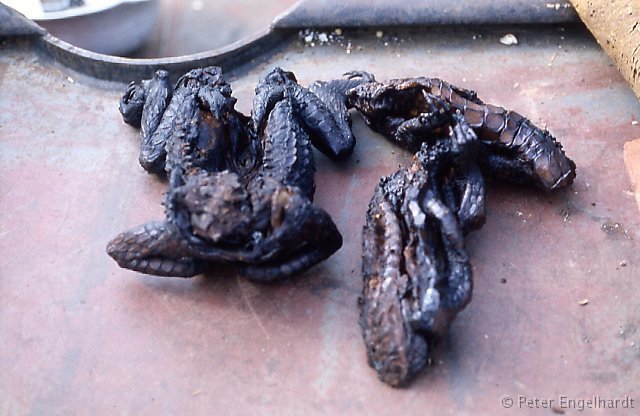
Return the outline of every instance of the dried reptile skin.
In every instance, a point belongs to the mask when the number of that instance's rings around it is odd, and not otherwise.
[[[575,177],[575,164],[565,154],[560,143],[545,130],[539,129],[523,116],[496,106],[484,104],[474,92],[458,88],[436,78],[418,78],[364,83],[345,92],[346,105],[359,111],[372,129],[409,150],[418,151],[411,166],[381,180],[370,203],[363,233],[363,269],[364,285],[361,306],[360,324],[367,349],[368,360],[382,381],[392,386],[404,386],[426,365],[431,350],[445,334],[456,314],[470,301],[472,285],[471,267],[464,246],[463,235],[482,226],[485,221],[485,192],[482,171],[507,181],[533,184],[547,192],[570,185]]]
[[[472,162],[462,160],[474,156],[468,149],[473,147],[477,139],[470,129],[465,129],[464,120],[459,116],[449,138],[441,138],[434,146],[424,143],[411,166],[381,179],[370,202],[363,234],[363,269],[364,285],[361,307],[360,323],[366,345],[369,362],[381,380],[393,386],[403,386],[426,365],[431,350],[446,333],[457,312],[463,309],[471,299],[472,275],[469,259],[464,247],[463,229],[456,213],[460,206],[449,207],[443,198],[446,189],[451,192],[455,186],[447,177]],[[484,208],[475,211],[484,217]]]
[[[414,148],[427,138],[429,134],[437,133],[429,123],[438,122],[431,115],[432,102],[434,98],[440,99],[453,109],[459,110],[484,144],[485,153],[479,162],[484,171],[494,176],[513,182],[534,184],[545,191],[549,191],[570,185],[575,177],[575,163],[566,156],[561,145],[548,131],[538,128],[530,121],[516,112],[482,102],[473,91],[461,89],[436,78],[414,78],[365,83],[347,92],[348,105],[358,110],[373,129],[389,138]],[[407,129],[419,133],[408,140]],[[427,113],[427,124],[423,119]]]
[[[165,75],[160,72],[151,80],[129,86],[121,102],[121,111],[126,122],[135,125],[138,117],[143,128],[141,158],[148,161],[142,165],[154,173],[161,166],[169,176],[169,189],[165,201],[166,221],[148,223],[118,235],[108,244],[107,252],[123,267],[149,274],[187,277],[204,272],[220,263],[235,263],[242,275],[253,280],[267,281],[287,278],[303,272],[328,257],[342,246],[342,237],[328,214],[311,203],[315,187],[314,178],[315,169],[311,145],[320,143],[339,154],[344,141],[339,131],[330,128],[330,134],[320,134],[316,120],[330,114],[319,99],[295,82],[294,75],[277,68],[264,76],[259,83],[251,119],[235,110],[230,86],[223,79],[218,67],[192,70],[180,79],[170,102],[153,93],[152,85]],[[162,118],[158,123],[145,121]]]
[[[349,157],[355,145],[349,109],[357,109],[372,129],[415,153],[412,165],[380,180],[368,208],[363,235],[363,269],[364,283],[360,319],[369,361],[381,380],[393,386],[404,386],[427,364],[431,351],[446,334],[453,319],[470,301],[473,284],[471,267],[464,245],[464,235],[484,225],[486,212],[483,172],[512,182],[533,184],[548,192],[572,184],[576,168],[555,138],[516,112],[481,102],[475,92],[458,88],[439,79],[422,77],[378,82],[370,73],[351,71],[341,80],[315,81],[307,89],[298,84],[294,74],[275,67],[259,81],[250,118],[236,111],[230,88],[216,67],[190,70],[172,89],[167,72],[158,70],[152,79],[129,85],[119,105],[125,122],[141,129],[140,164],[151,173],[166,172],[169,178],[165,222],[151,222],[117,236],[108,246],[108,252],[121,266],[156,275],[191,276],[221,262],[234,262],[248,279],[267,281],[294,276],[326,258],[342,246],[342,237],[327,213],[311,204],[315,188],[312,145],[335,161]]]

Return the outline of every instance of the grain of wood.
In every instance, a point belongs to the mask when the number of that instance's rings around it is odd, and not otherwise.
[[[606,52],[612,59],[625,78],[630,84],[636,94],[640,99],[640,0],[570,0],[580,17]]]

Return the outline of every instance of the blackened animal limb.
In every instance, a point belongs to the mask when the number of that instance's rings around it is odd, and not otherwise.
[[[261,134],[269,114],[272,110],[276,103],[284,99],[285,93],[285,86],[290,83],[297,84],[295,76],[292,72],[285,71],[277,66],[261,77],[255,89],[255,94],[251,114],[253,129],[257,134]]]
[[[196,106],[196,102],[195,91],[179,89],[175,91],[172,101],[167,108],[161,121],[157,128],[151,135],[142,138],[139,159],[141,165],[148,173],[160,173],[164,171],[167,152],[166,146],[174,130],[176,119],[182,115],[187,113]]]
[[[194,94],[183,96],[185,100],[178,104],[172,104],[167,111],[167,121],[163,121],[159,127],[160,133],[150,137],[148,141],[142,144],[139,158],[141,165],[149,172],[159,172],[164,169],[171,180],[173,170],[179,168],[183,171],[194,166],[196,154],[195,145],[197,141],[201,117]],[[179,95],[184,95],[183,91]]]
[[[464,234],[468,234],[471,231],[481,228],[486,223],[485,190],[484,178],[477,165],[474,163],[468,165],[465,170],[454,170],[451,177],[447,179],[443,186],[443,199],[447,205],[457,216]]]
[[[240,274],[250,280],[262,282],[268,282],[287,279],[302,273],[329,257],[334,252],[321,248],[311,248],[303,251],[284,261],[271,264],[267,263],[249,264],[240,268]]]
[[[464,237],[463,230],[458,218],[454,213],[443,201],[438,182],[442,172],[453,165],[452,160],[466,153],[466,146],[472,146],[474,142],[472,137],[456,137],[464,133],[464,129],[454,129],[452,131],[452,137],[431,147],[424,143],[420,152],[416,156],[416,160],[420,162],[421,166],[429,171],[429,183],[420,191],[419,204],[423,211],[438,222],[445,250],[447,262],[446,271],[448,283],[445,287],[446,296],[443,297],[443,306],[454,311],[462,309],[470,301],[472,286],[470,262],[464,246]]]
[[[220,67],[207,67],[192,70],[183,75],[176,84],[176,88],[157,128],[142,137],[141,149],[139,159],[141,166],[150,173],[160,173],[165,169],[166,146],[173,133],[176,120],[185,114],[189,113],[194,106],[198,106],[197,96],[200,89],[205,88],[211,89],[218,88],[230,95],[230,88],[221,75]]]
[[[425,100],[429,109],[418,116],[404,121],[396,127],[390,124],[385,128],[394,130],[394,139],[404,147],[412,151],[417,151],[422,143],[429,141],[429,137],[433,137],[434,134],[443,133],[436,131],[447,124],[451,121],[451,117],[448,104],[443,100],[436,97],[425,95]],[[390,119],[390,123],[396,123],[394,119]]]
[[[509,176],[518,181],[532,183],[544,190],[549,191],[570,185],[575,177],[575,165],[565,154],[561,146],[550,133],[535,126],[527,119],[515,112],[496,106],[484,103],[478,99],[474,92],[457,88],[439,79],[419,77],[420,78],[391,80],[384,83],[376,82],[366,83],[348,91],[347,96],[350,104],[363,114],[367,122],[373,129],[389,138],[397,140],[395,133],[403,121],[412,119],[428,108],[423,97],[430,96],[437,96],[449,103],[451,107],[461,111],[469,125],[474,129],[489,151],[503,159],[509,158],[516,164],[523,165],[519,173],[514,169],[509,169]]]
[[[312,201],[315,188],[314,176],[315,172],[315,164],[312,155],[311,143],[309,137],[296,118],[293,111],[293,104],[287,99],[277,102],[269,115],[267,124],[264,131],[263,158],[263,172],[265,176],[272,177],[281,184],[297,187],[302,195]]]
[[[142,113],[141,122],[141,135],[143,138],[151,136],[157,129],[166,110],[171,100],[173,93],[173,88],[170,82],[169,73],[164,70],[157,70],[152,78],[145,83],[145,101]]]
[[[370,203],[367,215],[367,222],[363,231],[363,269],[364,283],[363,298],[361,303],[360,324],[367,349],[368,363],[375,369],[380,380],[392,386],[403,386],[419,371],[426,365],[429,352],[428,344],[424,338],[413,331],[406,315],[403,303],[409,284],[407,275],[401,273],[403,245],[401,227],[392,204],[384,196],[383,188],[386,182],[381,181]]]
[[[148,157],[143,154],[152,142],[151,138],[157,129],[170,102],[172,97],[173,91],[169,78],[168,72],[161,70],[157,70],[152,79],[147,80],[143,80],[139,83],[130,83],[122,97],[119,104],[119,110],[125,122],[135,127],[141,128],[141,149],[140,160],[143,167],[150,172],[157,172],[162,170],[163,164],[163,160],[157,163],[152,163],[148,161]]]
[[[327,212],[322,209],[311,204],[309,200],[303,197],[298,190],[289,188],[281,188],[273,194],[271,208],[271,232],[256,249],[260,258],[266,262],[271,262],[295,252],[302,246],[309,246],[317,248],[331,254],[339,249],[342,245],[342,237],[333,221]]]
[[[281,86],[274,86],[268,89],[260,90],[256,89],[256,94],[253,101],[251,115],[253,130],[259,134],[260,134],[266,124],[267,118],[276,103],[280,101],[284,98],[284,88]]]
[[[144,85],[144,81],[140,83],[131,82],[127,87],[119,102],[119,110],[123,118],[124,122],[139,129],[141,125],[142,114],[146,96]]]
[[[486,220],[485,197],[485,185],[483,176],[476,163],[482,149],[483,144],[479,141],[476,134],[466,121],[460,111],[456,110],[452,116],[453,124],[450,135],[451,151],[449,158],[451,165],[451,177],[448,181],[452,182],[449,186],[454,188],[457,195],[454,205],[449,205],[450,209],[455,212],[462,229],[465,234],[482,226]]]
[[[110,241],[107,246],[107,253],[117,262],[120,267],[151,275],[164,276],[191,277],[199,273],[199,266],[197,261],[189,255],[189,249],[177,228],[167,222],[150,222],[120,234]]]
[[[351,154],[355,145],[355,138],[351,130],[351,116],[347,104],[346,92],[351,89],[356,87],[361,84],[374,81],[375,77],[371,74],[363,71],[351,71],[344,74],[344,78],[330,81],[316,81],[309,85],[308,90],[319,98],[324,105],[335,122],[338,129],[331,140],[341,143],[341,149],[333,149],[329,156],[338,159],[345,159]]]
[[[315,94],[308,89],[297,84],[288,86],[288,92],[292,97],[296,106],[296,110],[310,135],[313,145],[320,151],[332,160],[343,160],[351,155],[355,146],[355,140],[348,126],[348,122],[341,117],[341,115],[331,111],[323,101]],[[343,118],[345,113],[342,113]]]
[[[446,254],[447,263],[446,267],[447,271],[446,285],[444,287],[445,296],[441,297],[443,307],[455,311],[461,310],[471,300],[472,282],[471,269],[468,255],[464,247],[463,233],[455,215],[449,209],[433,192],[427,192],[422,200],[421,205],[425,213],[438,221]]]
[[[222,119],[224,114],[225,113],[232,110],[236,102],[236,99],[232,97],[226,96],[220,88],[205,86],[198,89],[197,96],[199,100],[199,103],[217,119]]]

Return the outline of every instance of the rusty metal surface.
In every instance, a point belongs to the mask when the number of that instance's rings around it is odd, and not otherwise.
[[[474,267],[475,289],[473,301],[458,317],[432,364],[408,389],[394,390],[379,382],[367,364],[357,321],[357,299],[361,289],[360,233],[367,204],[378,178],[407,162],[410,156],[369,131],[358,116],[353,127],[359,142],[351,161],[337,167],[318,154],[316,202],[332,215],[345,238],[344,247],[332,257],[296,280],[277,285],[256,285],[240,279],[228,271],[189,280],[145,276],[119,269],[103,250],[114,234],[147,220],[162,217],[161,198],[167,184],[143,172],[137,163],[138,134],[121,121],[116,106],[122,85],[87,78],[57,64],[26,41],[5,41],[0,48],[0,365],[0,415],[87,414],[252,414],[325,414],[358,415],[439,414],[468,415],[551,414],[550,409],[518,409],[518,396],[556,399],[561,394],[579,398],[630,396],[640,402],[640,305],[639,264],[640,209],[631,186],[623,156],[624,143],[640,137],[640,103],[585,29],[576,27],[402,29],[377,38],[375,30],[344,33],[345,44],[305,47],[292,36],[252,68],[240,66],[229,74],[240,109],[248,113],[257,77],[276,64],[295,72],[302,83],[339,76],[347,69],[366,69],[381,78],[422,75],[441,77],[461,87],[476,89],[483,100],[513,109],[550,128],[578,165],[578,178],[571,189],[552,195],[490,182],[487,225],[466,240]],[[498,41],[506,32],[517,35],[519,46],[506,47]],[[514,408],[504,409],[499,401],[506,393],[516,400]],[[627,164],[640,163],[629,151]]]

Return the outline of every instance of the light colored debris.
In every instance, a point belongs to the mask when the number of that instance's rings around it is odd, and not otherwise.
[[[518,45],[518,40],[516,36],[512,34],[506,34],[500,38],[500,43],[501,43],[508,46]]]

